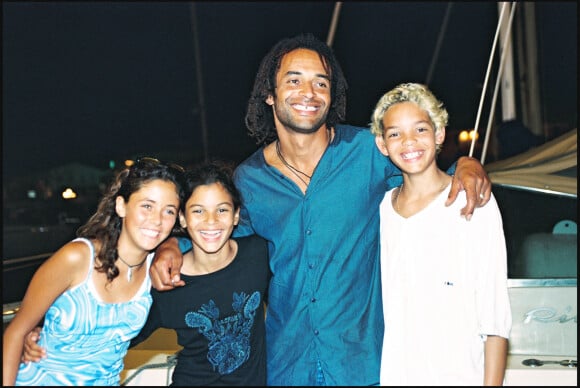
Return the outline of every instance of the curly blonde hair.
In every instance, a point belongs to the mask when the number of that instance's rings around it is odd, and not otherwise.
[[[384,132],[383,122],[383,118],[387,110],[392,106],[398,103],[405,102],[413,102],[428,113],[428,114],[436,133],[445,128],[448,123],[448,113],[444,106],[425,85],[417,83],[402,83],[397,86],[383,95],[378,102],[371,116],[370,131],[376,136],[382,136]],[[442,145],[437,145],[437,151],[440,151]]]

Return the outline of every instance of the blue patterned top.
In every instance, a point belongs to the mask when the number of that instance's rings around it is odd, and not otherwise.
[[[137,335],[146,321],[151,305],[149,269],[153,254],[147,257],[147,275],[138,292],[130,301],[122,303],[104,303],[100,298],[91,279],[94,263],[94,247],[88,239],[79,238],[74,241],[83,241],[89,245],[91,252],[91,258],[89,270],[86,281],[60,295],[50,307],[46,314],[39,344],[47,349],[47,358],[35,363],[21,364],[15,385],[37,386],[42,385],[67,385],[74,386],[119,385],[123,362],[131,339]]]

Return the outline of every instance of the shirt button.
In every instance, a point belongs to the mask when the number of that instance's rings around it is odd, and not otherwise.
[[[319,331],[318,330],[314,330],[314,334],[317,335],[319,334]]]
[[[311,230],[307,230],[306,233],[307,235],[311,235],[312,233],[312,231]]]
[[[316,302],[316,298],[311,298],[311,302],[313,303]]]
[[[314,267],[314,264],[310,263],[309,265],[308,263],[308,267],[311,269],[315,268]]]

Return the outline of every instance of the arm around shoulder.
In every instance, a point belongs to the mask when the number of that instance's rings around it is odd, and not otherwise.
[[[183,262],[183,257],[178,239],[175,237],[170,237],[159,246],[156,250],[153,262],[150,269],[150,274],[153,287],[159,291],[171,290],[177,286],[182,286],[186,284],[180,279],[180,272]]]
[[[471,157],[463,156],[457,162],[450,192],[445,205],[449,205],[455,201],[459,192],[465,189],[467,201],[466,205],[461,211],[461,215],[466,217],[467,220],[471,219],[472,214],[476,207],[482,207],[489,201],[491,194],[491,182],[481,163],[476,159]]]

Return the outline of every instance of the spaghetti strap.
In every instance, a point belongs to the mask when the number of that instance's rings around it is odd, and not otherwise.
[[[81,237],[78,237],[71,241],[76,242],[78,241],[83,242],[87,245],[88,245],[90,252],[89,269],[86,277],[83,283],[88,283],[90,284],[89,280],[91,277],[94,266],[95,255],[94,250],[94,246],[92,242],[89,239]]]

